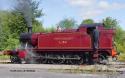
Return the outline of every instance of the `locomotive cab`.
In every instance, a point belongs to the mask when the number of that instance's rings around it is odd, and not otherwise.
[[[87,35],[90,35],[92,44],[91,45],[93,46],[91,46],[94,50],[97,49],[98,49],[99,45],[98,47],[99,41],[99,27],[103,26],[101,25],[103,24],[97,23],[93,24],[83,24],[82,27],[87,29],[87,31],[85,31],[89,34]]]

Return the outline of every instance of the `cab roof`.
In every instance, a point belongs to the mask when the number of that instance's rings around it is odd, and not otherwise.
[[[99,26],[104,26],[104,24],[102,23],[95,23],[93,24],[84,24],[80,25],[80,27],[91,28]]]

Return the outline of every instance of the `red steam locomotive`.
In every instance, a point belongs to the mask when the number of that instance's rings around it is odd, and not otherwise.
[[[116,57],[116,51],[113,45],[114,40],[115,30],[113,29],[106,29],[103,24],[99,24],[95,23],[96,24],[85,24],[80,26],[76,29],[70,29],[58,30],[54,32],[48,33],[31,33],[32,28],[29,28],[29,33],[24,33],[20,35],[21,48],[15,51],[9,51],[9,55],[11,55],[11,61],[14,63],[22,63],[22,61],[25,61],[27,63],[40,63],[63,64],[93,64],[96,62],[101,63],[105,60],[109,60],[108,59],[109,56],[114,57]]]

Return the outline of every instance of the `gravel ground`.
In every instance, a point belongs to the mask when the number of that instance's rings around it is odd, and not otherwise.
[[[23,64],[0,64],[0,78],[125,78],[125,74],[123,71],[120,75],[120,73],[116,74],[118,73],[107,74],[109,73],[105,74],[101,73],[103,74],[92,73],[94,74],[90,73],[92,74],[78,73],[61,73],[60,71],[52,72],[53,71],[47,70],[51,68],[51,70],[55,67],[55,68],[58,67],[58,68],[61,67],[65,68],[72,67],[73,69],[73,66],[65,65],[59,66],[61,65],[43,65],[37,64],[39,65],[35,65],[29,64],[31,65],[25,64],[27,65]],[[122,70],[125,70],[125,69],[122,68]],[[90,68],[92,67],[94,66],[90,66]],[[77,65],[76,67],[78,67]],[[82,67],[84,67],[83,65]],[[87,67],[89,67],[88,65]]]

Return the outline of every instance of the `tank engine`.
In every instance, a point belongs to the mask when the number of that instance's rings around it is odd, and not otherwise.
[[[96,24],[85,24],[80,26],[76,29],[66,29],[49,33],[31,33],[31,30],[32,28],[29,29],[30,33],[24,33],[20,35],[20,40],[22,48],[22,49],[17,50],[18,59],[19,58],[25,60],[26,63],[42,63],[61,64],[92,64],[96,62],[100,63],[105,60],[107,60],[109,56],[114,57],[116,56],[116,52],[113,46],[113,42],[115,33],[115,30],[113,29],[106,29],[103,24],[99,24],[95,23]],[[94,32],[96,28],[97,32],[95,32]],[[95,33],[95,35],[93,34]]]

